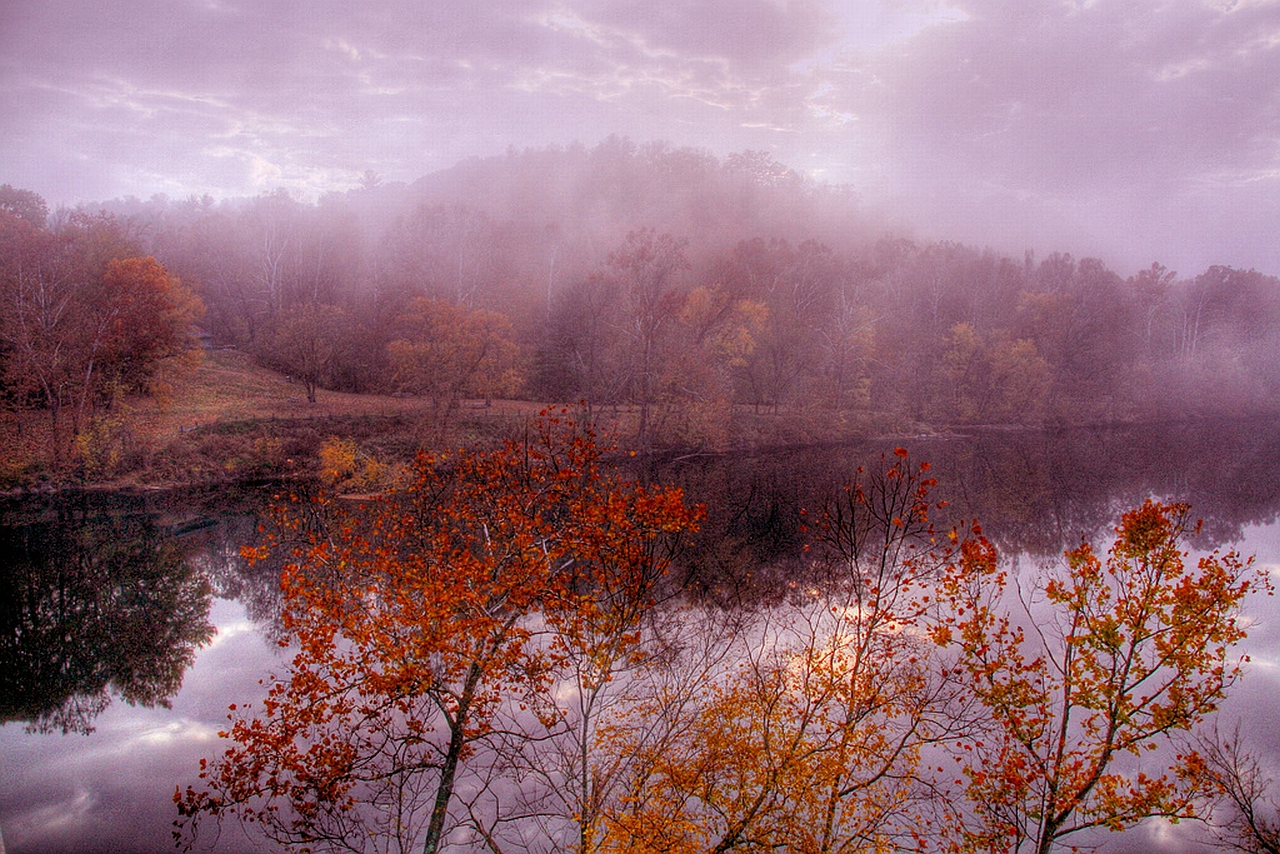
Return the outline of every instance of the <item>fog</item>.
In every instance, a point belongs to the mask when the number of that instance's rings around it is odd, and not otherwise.
[[[1223,265],[1179,271],[1157,259],[1134,271],[1119,271],[1085,252],[1013,253],[893,229],[850,188],[818,182],[759,150],[718,157],[703,150],[611,136],[591,147],[579,143],[473,158],[405,184],[366,170],[360,187],[307,202],[282,189],[247,199],[128,197],[51,215],[43,230],[52,247],[114,242],[122,252],[153,255],[203,301],[202,325],[212,345],[234,347],[315,389],[424,395],[447,417],[465,397],[584,402],[588,408],[636,405],[641,446],[726,447],[745,416],[787,415],[761,430],[789,431],[759,440],[805,442],[876,430],[931,432],[960,424],[1067,425],[1274,412],[1280,401],[1280,281],[1257,270]]]
[[[357,186],[365,169],[406,184],[470,158],[579,141],[592,148],[611,135],[705,151],[721,160],[743,150],[763,151],[811,180],[850,187],[872,209],[927,241],[955,240],[1017,256],[1026,250],[1099,258],[1126,277],[1156,260],[1189,276],[1216,264],[1280,272],[1280,248],[1274,239],[1280,175],[1280,6],[1274,0],[1097,2],[970,0],[655,2],[604,0],[409,3],[395,0],[360,5],[121,2],[113,5],[17,0],[0,9],[0,181],[39,192],[55,206],[135,195],[251,197],[283,187],[306,202]]]

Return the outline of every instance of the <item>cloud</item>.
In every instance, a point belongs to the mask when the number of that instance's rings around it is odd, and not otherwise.
[[[352,186],[366,167],[404,181],[471,155],[620,134],[705,147],[720,155],[752,147],[827,179],[854,183],[869,200],[896,205],[927,234],[1012,248],[1064,249],[1144,266],[1156,257],[1183,268],[1211,261],[1280,268],[1272,232],[1280,207],[1280,0],[864,0],[488,0],[262,3],[245,0],[127,0],[109,5],[70,0],[15,0],[0,11],[1,180],[38,190],[57,202],[156,192],[245,195],[285,186],[308,195]]]
[[[1192,2],[1090,2],[970,0],[955,5],[962,17],[924,29],[902,44],[870,55],[852,56],[824,71],[834,80],[826,100],[831,109],[860,117],[875,143],[878,156],[892,165],[885,183],[941,228],[959,228],[972,240],[985,222],[993,233],[1009,234],[1019,221],[1045,221],[1047,229],[1026,228],[1028,239],[1056,232],[1066,240],[1096,241],[1130,264],[1174,241],[1159,235],[1168,229],[1189,231],[1180,218],[1231,211],[1254,242],[1277,213],[1274,201],[1250,212],[1242,203],[1276,189],[1280,154],[1280,5],[1270,1],[1229,5]],[[1211,245],[1181,259],[1198,265],[1211,259]]]
[[[774,0],[709,0],[697,3],[676,0],[603,0],[583,5],[587,14],[630,35],[648,51],[666,51],[679,57],[721,59],[736,73],[761,73],[772,75],[779,68],[806,57],[834,42],[836,17],[831,10],[813,0],[778,2]]]
[[[1263,170],[1276,168],[1280,130],[1280,52],[1273,41],[1280,33],[1275,6],[1257,6],[1226,11],[1197,3],[1139,4],[1100,2],[1081,8],[1045,0],[1020,5],[1020,12],[1007,14],[1001,3],[970,3],[967,19],[917,36],[907,57],[889,55],[873,66],[882,88],[877,106],[891,131],[930,158],[948,155],[960,167],[974,167],[995,179],[1039,190],[1072,189],[1111,184],[1118,178],[1141,182],[1155,178],[1194,181],[1227,169]]]

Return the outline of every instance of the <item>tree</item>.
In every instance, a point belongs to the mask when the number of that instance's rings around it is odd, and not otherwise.
[[[693,288],[685,298],[678,317],[676,352],[681,355],[673,359],[661,379],[673,404],[666,415],[663,432],[686,446],[725,446],[732,418],[733,374],[745,366],[767,321],[769,311],[762,303],[739,298],[721,281]]]
[[[420,298],[413,301],[401,319],[403,335],[387,345],[395,389],[400,391],[429,396],[442,423],[456,410],[465,395],[488,398],[513,394],[521,382],[517,365],[518,349],[509,319],[501,314],[481,309],[470,309],[458,303]]]
[[[1010,340],[1004,333],[981,337],[970,323],[957,323],[950,331],[942,366],[951,394],[952,416],[970,422],[1005,422],[1034,423],[1042,417],[1051,377],[1048,365],[1037,351],[1031,339]]]
[[[519,780],[519,795],[505,810],[491,809],[483,837],[491,842],[505,826],[512,827],[524,850],[532,852],[537,835],[528,825],[539,827],[549,851],[596,852],[607,834],[607,812],[616,802],[635,759],[634,752],[610,736],[613,727],[651,692],[655,678],[676,673],[690,692],[703,683],[694,673],[674,664],[675,649],[691,641],[690,634],[709,625],[694,619],[674,601],[680,590],[666,578],[686,531],[693,530],[702,510],[683,508],[679,491],[625,485],[606,496],[591,488],[578,492],[562,522],[562,536],[571,546],[564,587],[554,587],[552,595],[566,597],[544,609],[544,644],[554,664],[548,689],[528,698],[539,724],[518,728],[500,752]]]
[[[979,532],[965,540],[941,587],[948,611],[932,634],[939,645],[957,645],[958,665],[991,720],[989,728],[963,744],[965,789],[972,815],[958,844],[964,850],[1048,852],[1062,841],[1092,829],[1121,830],[1151,816],[1192,817],[1201,762],[1194,753],[1172,757],[1152,753],[1173,735],[1192,729],[1212,713],[1239,672],[1230,648],[1246,634],[1238,608],[1245,594],[1266,585],[1265,576],[1233,552],[1205,557],[1189,566],[1181,543],[1196,530],[1188,522],[1188,506],[1150,501],[1123,515],[1105,563],[1087,542],[1066,553],[1066,571],[1050,575],[1036,600],[1025,602],[1026,626],[1004,610],[1012,581],[998,563],[996,550]]]
[[[617,404],[623,400],[627,382],[627,366],[630,360],[617,339],[616,330],[623,325],[621,301],[618,284],[597,273],[560,293],[536,358],[536,392],[554,400],[577,400],[583,402],[588,420],[594,417],[596,407]]]
[[[59,245],[54,236],[15,216],[0,215],[0,331],[3,338],[7,405],[21,407],[33,404],[48,411],[54,439],[52,443],[56,458],[61,444],[58,440],[59,413],[66,398],[64,386],[69,381],[66,354],[76,343],[71,317],[74,311],[72,287],[60,261]]]
[[[820,331],[823,347],[822,376],[822,399],[835,410],[841,411],[853,404],[865,404],[869,388],[867,365],[874,350],[874,332],[875,322],[866,306],[859,304],[850,288],[841,288],[829,321]]]
[[[1127,283],[1133,290],[1144,327],[1144,344],[1149,358],[1152,354],[1150,352],[1156,318],[1169,299],[1172,286],[1176,280],[1177,273],[1154,261],[1150,267],[1142,270],[1128,279]]]
[[[140,393],[150,391],[150,382],[158,365],[164,360],[179,356],[195,348],[192,325],[203,314],[204,308],[201,301],[152,256],[111,260],[108,264],[102,279],[102,303],[98,309],[105,320],[99,360],[105,386],[113,386],[127,392]]]
[[[45,227],[48,214],[48,207],[43,197],[33,191],[15,188],[6,183],[0,186],[0,212],[6,213],[26,221],[35,228],[40,229]]]
[[[9,405],[42,409],[49,413],[52,452],[57,463],[65,447],[60,415],[65,411],[73,416],[72,436],[90,427],[89,419],[98,408],[109,405],[121,394],[152,392],[151,382],[160,363],[193,348],[192,325],[203,309],[199,300],[151,256],[143,257],[121,223],[111,217],[75,214],[57,234],[37,229],[24,220],[0,213],[0,341],[5,347],[5,378],[11,390]]]
[[[203,788],[174,794],[191,839],[202,816],[236,816],[282,844],[348,851],[437,851],[454,830],[490,832],[479,816],[468,815],[479,793],[502,795],[486,784],[498,746],[521,724],[520,708],[545,692],[579,646],[543,636],[544,625],[559,626],[554,638],[594,637],[596,628],[619,622],[604,633],[626,653],[632,605],[617,613],[607,595],[627,587],[622,579],[653,576],[654,544],[692,528],[694,518],[676,491],[612,483],[597,470],[598,449],[590,435],[563,429],[550,419],[496,451],[418,457],[405,491],[354,509],[321,498],[286,511],[281,538],[253,556],[284,548],[293,555],[282,576],[285,631],[297,650],[286,675],[272,680],[261,708],[232,706],[229,750],[202,769]],[[578,624],[593,627],[587,635],[566,633]],[[459,815],[459,793],[465,788],[469,799]],[[633,607],[643,610],[648,600],[642,592]]]
[[[629,233],[623,246],[608,256],[607,275],[619,285],[627,306],[625,335],[632,350],[630,397],[639,406],[638,443],[645,448],[651,441],[650,414],[657,397],[657,380],[662,371],[664,356],[661,343],[681,308],[681,298],[673,289],[676,276],[690,266],[684,255],[688,240],[678,239],[669,234],[658,234],[647,228]]]
[[[304,304],[283,312],[270,349],[264,356],[264,361],[277,366],[291,376],[296,376],[302,381],[309,403],[315,403],[317,388],[326,379],[337,356],[338,348],[346,322],[345,312],[337,306],[322,304]]]
[[[1209,825],[1216,831],[1214,842],[1221,847],[1250,854],[1280,854],[1280,805],[1272,792],[1273,780],[1268,777],[1259,759],[1242,746],[1238,724],[1230,734],[1223,735],[1215,725],[1210,733],[1201,733],[1193,743],[1204,758],[1205,768],[1214,790],[1211,797],[1212,812]]]
[[[724,669],[667,737],[635,744],[639,760],[624,795],[612,809],[605,851],[723,851],[735,850],[878,851],[924,839],[929,832],[921,818],[920,799],[929,796],[919,777],[924,746],[945,740],[965,715],[952,704],[956,686],[936,665],[921,627],[930,609],[931,582],[938,565],[933,558],[930,491],[935,484],[925,464],[910,464],[903,449],[884,470],[844,489],[816,519],[814,577],[796,585],[794,600],[769,611],[733,648],[737,665]]]
[[[808,240],[793,248],[786,240],[754,240],[738,244],[730,262],[730,273],[739,286],[768,306],[767,322],[756,338],[756,346],[739,375],[749,400],[758,407],[764,403],[776,410],[789,398],[805,397],[810,378],[820,373],[826,353],[839,362],[860,346],[853,340],[857,311],[851,301],[841,302],[838,295],[849,273],[846,260],[818,241]]]

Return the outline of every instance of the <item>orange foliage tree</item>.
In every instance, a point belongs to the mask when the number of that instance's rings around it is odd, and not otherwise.
[[[5,387],[0,402],[5,408],[45,410],[49,417],[49,436],[36,453],[51,455],[55,468],[60,466],[70,438],[92,443],[95,415],[127,394],[157,392],[155,380],[160,366],[196,348],[192,325],[205,311],[200,300],[159,262],[142,254],[121,223],[109,216],[72,215],[55,234],[33,224],[42,217],[36,209],[26,219],[0,211],[0,379]],[[70,436],[64,433],[63,413],[72,417]],[[34,194],[20,202],[43,205]]]
[[[574,551],[552,601],[544,610],[543,643],[552,663],[547,690],[531,695],[526,704],[534,716],[499,748],[501,760],[519,780],[519,795],[504,804],[493,798],[472,816],[474,823],[486,822],[485,839],[491,842],[510,830],[520,841],[517,851],[575,851],[584,854],[598,850],[606,814],[634,757],[607,735],[614,721],[651,692],[655,676],[668,675],[697,685],[694,675],[672,661],[673,646],[689,639],[688,622],[676,599],[681,591],[664,580],[682,534],[695,518],[680,506],[680,492],[632,485],[608,495],[588,489],[576,495],[560,524]]]
[[[102,297],[99,308],[103,331],[99,351],[93,354],[100,360],[105,385],[119,386],[122,391],[149,392],[149,383],[157,366],[162,360],[182,355],[194,347],[192,324],[204,314],[204,307],[200,300],[152,256],[111,260],[107,265],[102,281]]]
[[[193,839],[202,816],[233,817],[254,825],[275,842],[311,849],[366,851],[438,850],[453,833],[490,835],[502,809],[488,810],[488,824],[475,811],[478,803],[510,796],[514,785],[497,785],[505,745],[544,712],[545,696],[567,671],[607,660],[628,655],[636,640],[636,623],[651,601],[674,542],[697,521],[678,491],[619,483],[598,471],[599,450],[589,434],[561,427],[552,418],[537,424],[523,442],[507,442],[500,450],[418,457],[405,490],[357,509],[321,498],[286,511],[283,532],[269,548],[290,550],[292,557],[283,574],[285,640],[297,648],[286,674],[271,681],[261,706],[232,707],[229,748],[221,757],[202,765],[201,786],[174,793],[182,819],[177,835]]]
[[[287,674],[271,681],[262,707],[232,707],[229,750],[202,768],[202,784],[174,794],[182,817],[177,836],[192,841],[203,818],[230,816],[256,825],[274,841],[316,850],[435,852],[451,841],[498,851],[655,852],[934,850],[1043,853],[1090,830],[1120,830],[1151,816],[1188,818],[1213,781],[1199,755],[1152,751],[1210,716],[1239,671],[1230,648],[1245,635],[1238,607],[1266,578],[1233,552],[1186,561],[1187,507],[1149,502],[1123,516],[1105,559],[1083,543],[1024,600],[980,530],[936,537],[930,468],[900,449],[871,477],[864,474],[811,519],[810,571],[775,603],[733,614],[675,599],[662,579],[679,541],[698,521],[678,492],[605,478],[591,435],[560,428],[552,418],[498,451],[418,458],[406,490],[361,508],[323,499],[294,506],[270,549],[292,555],[283,575],[286,640],[298,649]],[[940,761],[950,751],[962,769],[954,782]]]
[[[1193,729],[1212,713],[1240,670],[1230,648],[1246,634],[1238,609],[1248,592],[1267,587],[1266,577],[1234,552],[1216,553],[1189,564],[1181,543],[1191,532],[1187,505],[1149,501],[1123,516],[1105,561],[1087,542],[1067,553],[1065,570],[1050,574],[1036,595],[1018,605],[1026,619],[1017,620],[1008,609],[1012,581],[998,562],[995,548],[979,534],[964,542],[942,588],[949,610],[932,634],[938,643],[958,648],[958,665],[975,697],[985,708],[989,724],[962,745],[963,784],[969,805],[968,822],[954,844],[963,851],[1048,852],[1062,841],[1092,829],[1122,830],[1155,815],[1175,820],[1192,816],[1205,776],[1199,755],[1153,752],[1173,735]]]

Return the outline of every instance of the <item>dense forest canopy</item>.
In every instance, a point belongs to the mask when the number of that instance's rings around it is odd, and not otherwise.
[[[469,160],[405,186],[367,172],[359,188],[306,204],[281,191],[246,200],[132,198],[50,215],[38,195],[6,186],[1,197],[3,309],[0,323],[7,406],[86,411],[108,403],[113,389],[145,390],[149,364],[182,348],[176,339],[130,342],[137,364],[115,354],[111,372],[65,396],[33,385],[29,300],[31,282],[59,282],[73,302],[109,299],[106,263],[127,258],[152,259],[146,275],[167,277],[166,304],[134,307],[190,322],[197,317],[194,294],[204,303],[202,327],[217,345],[232,345],[304,383],[310,399],[318,388],[425,395],[446,415],[464,398],[518,397],[637,408],[641,444],[717,444],[732,413],[746,411],[797,416],[836,413],[850,422],[922,429],[941,425],[1082,423],[1270,411],[1280,393],[1280,279],[1254,271],[1216,265],[1204,271],[1170,271],[1158,262],[1126,278],[1096,259],[1061,252],[1017,258],[952,242],[915,240],[879,226],[849,187],[818,184],[757,151],[717,158],[703,151],[611,137],[593,147],[570,145]],[[56,254],[83,256],[83,276],[46,263]]]

